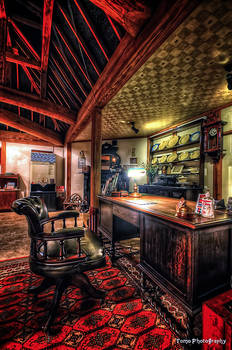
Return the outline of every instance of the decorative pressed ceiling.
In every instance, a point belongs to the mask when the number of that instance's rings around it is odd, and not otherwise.
[[[156,131],[215,108],[232,102],[232,92],[227,89],[226,74],[224,67],[232,58],[232,1],[212,0],[214,1],[203,1],[192,13],[134,75],[107,105],[103,110],[103,138],[137,137],[149,135]],[[134,121],[140,131],[137,135],[131,130],[130,121]]]
[[[148,0],[66,0],[0,0],[0,140],[11,142],[19,140],[23,143],[39,142],[61,146],[74,140],[90,140],[91,134],[90,117],[95,116],[98,110],[102,110],[104,139],[146,136],[169,125],[232,102],[231,91],[227,90],[226,74],[224,66],[232,60],[232,5],[230,0],[171,0],[154,1]],[[139,131],[136,135],[131,128],[132,123]]]

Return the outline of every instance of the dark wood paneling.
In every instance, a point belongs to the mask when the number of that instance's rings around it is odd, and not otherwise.
[[[166,223],[156,222],[152,216],[145,215],[144,218],[143,243],[143,252],[141,255],[141,259],[145,261],[153,269],[166,278],[183,293],[187,293],[187,282],[188,260],[188,239],[185,231],[181,231],[167,225]]]
[[[229,241],[230,237],[230,232],[228,228],[223,228],[200,232],[198,239],[198,273],[197,271],[198,279],[198,287],[197,287],[199,298],[210,290],[217,289],[221,287],[225,287],[225,281],[229,281],[231,273],[229,263],[228,265],[229,259],[231,254]]]
[[[113,215],[114,215],[130,223],[135,226],[139,227],[139,213],[134,211],[120,206],[114,205],[113,206]]]
[[[105,203],[101,202],[100,207],[100,225],[102,228],[106,230],[112,234],[113,212],[113,207],[107,203]]]

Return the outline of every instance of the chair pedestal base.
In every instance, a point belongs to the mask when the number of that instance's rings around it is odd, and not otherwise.
[[[58,279],[45,278],[39,286],[35,287],[31,287],[27,292],[34,294],[35,298],[40,293],[44,291],[53,285],[56,285],[54,295],[49,313],[49,316],[47,321],[43,328],[44,332],[49,332],[52,325],[54,321],[59,304],[61,298],[64,292],[69,285],[73,285],[79,288],[83,288],[91,297],[98,299],[104,299],[106,292],[96,289],[91,283],[88,277],[83,273],[79,273],[74,275]]]

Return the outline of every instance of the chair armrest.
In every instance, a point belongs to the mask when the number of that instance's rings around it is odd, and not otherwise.
[[[63,212],[54,217],[52,217],[48,219],[41,220],[41,224],[42,226],[48,223],[55,222],[53,221],[62,220],[68,218],[75,218],[79,217],[79,212],[75,211],[66,211],[64,212]]]
[[[75,229],[71,229],[73,230],[66,229],[60,230],[57,232],[53,232],[50,234],[46,234],[42,232],[35,235],[33,235],[33,239],[37,240],[46,241],[47,241],[66,240],[74,238],[80,238],[84,236],[85,234],[85,229],[83,228],[79,228]]]

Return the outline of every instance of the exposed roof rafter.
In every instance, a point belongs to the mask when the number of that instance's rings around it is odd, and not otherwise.
[[[76,83],[77,84],[84,95],[86,98],[87,96],[87,95],[82,85],[78,80],[75,73],[67,59],[66,56],[64,56],[56,44],[54,44],[54,46],[59,55],[66,66],[71,74]]]
[[[76,56],[74,53],[74,51],[71,46],[61,29],[59,29],[55,24],[54,30],[57,31],[62,40],[69,52],[72,57],[81,71],[85,78],[88,82],[91,87],[93,87],[93,84],[89,78],[86,73],[83,69]]]
[[[80,36],[80,34],[77,34],[71,23],[71,21],[68,16],[65,12],[61,7],[59,4],[58,7],[59,9],[66,21],[77,40],[79,44],[85,53],[92,65],[98,76],[100,75],[100,71],[96,63],[91,56],[92,56],[90,53],[83,40]]]
[[[22,66],[24,66],[38,70],[40,70],[40,63],[41,62],[30,59],[28,59],[22,56],[14,54],[9,51],[7,51],[6,54],[6,61],[9,62],[19,64]]]
[[[121,37],[118,31],[111,18],[109,18],[111,17],[107,15],[107,18],[109,22],[110,23],[112,28],[114,31],[116,35],[120,42],[121,38]]]
[[[1,102],[13,105],[34,111],[35,112],[40,113],[64,122],[68,124],[73,125],[76,119],[76,114],[72,111],[62,106],[57,105],[40,98],[32,94],[27,93],[12,89],[3,87],[0,87],[0,102]]]
[[[51,61],[56,67],[60,73],[63,77],[65,82],[65,86],[67,84],[73,95],[80,103],[81,104],[83,103],[82,99],[78,96],[71,83],[70,84],[70,80],[66,74],[58,63],[56,59],[53,56],[51,60]]]
[[[47,82],[47,73],[49,56],[50,42],[51,35],[52,21],[54,2],[54,0],[44,0],[43,17],[43,28],[42,35],[41,66],[41,79],[40,90],[41,98],[45,98],[46,96]]]
[[[27,68],[28,67],[22,66],[22,68],[30,81],[31,84],[38,95],[40,94],[40,90],[36,83],[31,75],[31,74]]]
[[[0,138],[2,141],[9,142],[24,144],[28,144],[43,145],[47,146],[52,145],[52,144],[45,141],[41,140],[36,137],[33,136],[26,133],[9,131],[0,130]]]
[[[36,60],[40,61],[40,57],[39,56],[30,43],[26,38],[25,36],[15,23],[12,19],[9,19],[9,21],[12,25],[15,31],[27,47],[35,58],[36,58]]]
[[[87,13],[86,14],[82,6],[78,1],[79,0],[73,0],[76,6],[80,12],[83,18],[88,26],[88,27],[95,39],[102,52],[108,62],[109,60],[109,58],[102,44],[101,44],[99,39],[95,32],[97,31],[93,29],[95,28],[94,27]]]
[[[62,140],[60,136],[54,132],[45,128],[40,125],[29,120],[25,118],[18,118],[18,115],[12,112],[6,110],[0,109],[0,122],[4,124],[25,132],[35,137],[37,137],[50,143],[57,146],[61,146],[63,145]]]
[[[57,80],[57,81],[63,90],[62,93],[60,89],[50,75],[50,80],[52,83],[55,89],[56,89],[60,96],[66,104],[70,109],[70,104],[67,100],[67,99],[64,94],[64,92],[71,102],[76,105],[76,103],[71,95],[69,95],[67,91],[67,87],[61,78],[56,70],[51,67],[51,70],[54,76]]]
[[[103,11],[114,19],[124,27],[124,28],[131,36],[136,37],[140,29],[145,22],[151,15],[150,8],[146,5],[144,1],[138,0],[134,1],[122,0],[89,0],[98,7],[102,9]]]
[[[104,107],[131,77],[179,25],[193,10],[199,3],[200,0],[186,1],[178,0],[174,3],[167,0],[162,2],[160,6],[147,24],[137,37],[133,38],[127,33],[122,39],[107,65],[79,111],[77,121],[75,126],[70,128],[66,134],[65,143],[73,141],[82,129],[82,125],[96,107]]]

